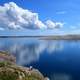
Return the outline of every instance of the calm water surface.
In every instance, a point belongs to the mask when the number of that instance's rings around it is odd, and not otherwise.
[[[45,75],[43,76],[47,76],[52,80],[80,80],[80,41],[76,41],[72,40],[74,41],[60,40],[42,40],[31,38],[5,38],[7,39],[0,38],[0,50],[8,51],[15,56],[16,56],[17,60],[17,62],[15,62],[19,65],[26,66],[33,66],[33,67],[38,69]]]

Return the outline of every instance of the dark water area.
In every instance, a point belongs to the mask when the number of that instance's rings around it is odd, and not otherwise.
[[[17,60],[16,63],[19,65],[26,66],[24,67],[29,66],[33,66],[33,68],[35,68],[40,69],[38,70],[44,74],[44,76],[48,76],[50,79],[51,80],[80,80],[80,42],[79,40],[75,41],[77,40],[69,40],[71,41],[67,40],[41,40],[34,38],[7,38],[3,39],[5,38],[0,38],[0,50],[3,51],[7,51],[15,56]]]

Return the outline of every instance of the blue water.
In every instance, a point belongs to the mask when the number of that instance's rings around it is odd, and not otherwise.
[[[8,51],[9,52],[15,56],[17,60],[16,63],[19,65],[26,66],[24,67],[29,66],[33,66],[35,68],[40,69],[38,70],[44,74],[44,76],[48,76],[51,80],[80,80],[80,42],[78,39],[77,41],[73,40],[67,41],[69,40],[40,40],[36,38],[4,38],[6,39],[0,38],[0,50],[4,51]]]

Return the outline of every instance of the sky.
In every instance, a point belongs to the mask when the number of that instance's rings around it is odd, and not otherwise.
[[[80,34],[80,0],[0,0],[0,29],[1,31],[0,32],[1,36],[3,34],[18,34],[22,35],[20,34],[30,35],[28,34],[32,35],[38,33],[36,34],[42,35],[42,34],[46,35],[51,34],[49,35],[58,34]]]

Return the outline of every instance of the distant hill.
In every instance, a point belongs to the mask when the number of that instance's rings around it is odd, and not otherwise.
[[[0,38],[36,38],[49,40],[51,39],[54,40],[74,40],[72,39],[76,40],[80,40],[80,35],[52,35],[54,36],[50,35],[52,36],[0,36]]]

